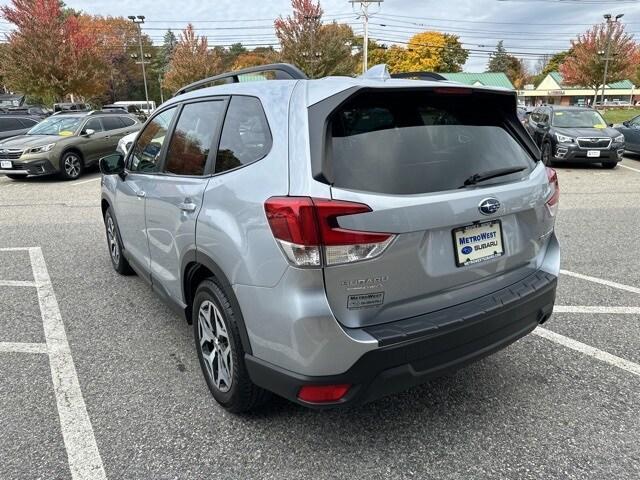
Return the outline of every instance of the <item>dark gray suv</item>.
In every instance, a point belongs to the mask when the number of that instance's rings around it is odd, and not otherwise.
[[[561,253],[553,230],[559,195],[556,173],[537,160],[539,152],[517,117],[515,92],[437,81],[390,79],[384,66],[377,66],[361,78],[334,77],[310,81],[295,67],[279,64],[224,74],[186,87],[154,112],[126,154],[102,158],[102,205],[111,260],[118,273],[138,272],[173,308],[193,324],[196,348],[206,381],[216,401],[231,411],[247,410],[262,402],[270,391],[308,407],[321,408],[364,402],[416,385],[492,353],[532,331],[552,314]]]

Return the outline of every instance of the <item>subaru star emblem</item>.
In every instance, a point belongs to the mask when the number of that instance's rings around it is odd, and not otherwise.
[[[484,215],[491,215],[495,213],[499,210],[501,205],[498,199],[492,198],[488,198],[481,201],[478,208],[480,212]]]

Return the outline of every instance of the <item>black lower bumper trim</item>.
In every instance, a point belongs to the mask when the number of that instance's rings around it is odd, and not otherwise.
[[[365,354],[344,374],[318,377],[300,375],[275,366],[249,355],[245,359],[249,375],[254,383],[292,401],[314,408],[324,408],[371,401],[386,395],[395,393],[453,371],[503,348],[529,333],[551,315],[555,298],[557,278],[544,272],[538,272],[532,276],[508,288],[472,302],[436,312],[440,315],[448,315],[451,321],[434,329],[429,327],[428,321],[422,325],[414,319],[413,323],[393,322],[402,326],[394,331],[388,323],[386,329],[375,332],[381,346]],[[297,395],[301,386],[310,384],[352,384],[352,389],[340,402],[332,404],[310,405],[298,400]]]

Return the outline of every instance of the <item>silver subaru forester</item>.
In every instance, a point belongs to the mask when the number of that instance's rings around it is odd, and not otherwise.
[[[538,161],[539,151],[517,118],[515,91],[463,85],[438,79],[428,81],[390,78],[385,66],[376,66],[360,78],[334,77],[311,80],[292,65],[274,64],[220,75],[189,85],[155,111],[124,156],[118,153],[102,159],[102,206],[111,261],[119,274],[136,273],[193,325],[197,353],[209,389],[222,406],[235,413],[256,407],[274,393],[308,407],[321,408],[365,402],[421,383],[497,351],[532,331],[552,314],[560,262],[559,246],[553,230],[560,196],[556,173]]]

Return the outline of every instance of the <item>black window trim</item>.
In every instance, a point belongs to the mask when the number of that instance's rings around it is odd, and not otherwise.
[[[270,125],[269,120],[261,100],[258,96],[242,94],[236,95],[235,94],[230,96],[221,126],[216,149],[215,151],[216,155],[211,172],[211,176],[218,176],[233,172],[256,163],[267,157],[271,152],[273,148],[273,134]],[[226,122],[226,118],[232,97],[248,97],[257,99],[262,111],[266,122],[270,140],[269,148],[263,156],[251,162],[237,166],[237,167],[220,172],[215,173],[215,168],[217,161],[217,155],[220,144],[223,129]]]

